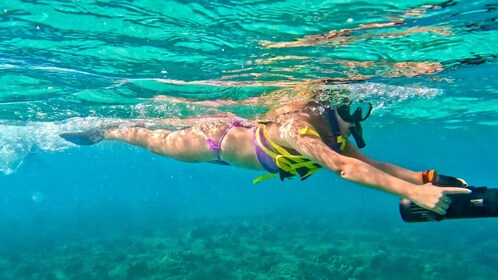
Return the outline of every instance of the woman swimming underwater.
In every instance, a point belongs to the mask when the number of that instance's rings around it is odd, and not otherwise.
[[[254,182],[277,176],[282,180],[292,177],[297,177],[304,180],[323,167],[328,168],[346,180],[394,194],[440,215],[445,215],[451,201],[450,196],[454,194],[467,194],[471,193],[463,180],[426,171],[421,172],[413,171],[389,163],[377,161],[368,157],[358,149],[364,146],[361,123],[369,117],[372,107],[368,102],[354,108],[349,100],[331,105],[330,100],[324,101],[316,98],[326,86],[326,82],[314,82],[307,86],[299,87],[301,97],[271,111],[258,120],[252,121],[240,118],[234,115],[198,121],[190,127],[176,131],[160,129],[149,129],[140,125],[123,127],[115,125],[99,127],[88,131],[64,133],[60,137],[79,145],[90,145],[105,140],[118,140],[148,149],[152,152],[186,162],[211,162],[258,170],[266,170],[268,174],[256,178]],[[348,139],[351,134],[355,140],[357,147]],[[444,182],[436,187],[435,182]]]

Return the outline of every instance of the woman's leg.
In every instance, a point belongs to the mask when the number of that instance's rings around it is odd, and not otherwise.
[[[146,148],[152,152],[186,162],[199,162],[215,160],[216,156],[209,148],[207,141],[208,137],[203,133],[197,129],[193,128],[184,129],[179,131],[170,131],[162,129],[156,130],[151,130],[141,127],[129,127],[131,128],[111,129],[106,131],[103,138],[110,140],[119,140],[134,145]]]
[[[163,129],[152,130],[146,128],[142,125],[132,125],[128,127],[121,127],[117,124],[107,125],[91,129],[87,131],[62,133],[60,136],[68,141],[78,145],[93,145],[103,140],[119,140],[127,143],[145,148],[155,153],[173,158],[179,160],[189,162],[199,162],[217,160],[216,153],[211,150],[208,144],[208,139],[218,140],[228,127],[228,119],[224,118],[209,118],[195,124],[193,122],[191,127],[176,131],[171,131]]]

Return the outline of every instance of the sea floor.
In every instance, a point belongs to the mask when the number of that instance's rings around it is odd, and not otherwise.
[[[453,221],[421,225],[394,223],[380,219],[373,221],[353,221],[352,217],[322,217],[302,215],[291,219],[287,216],[271,215],[226,218],[196,219],[176,221],[158,231],[142,229],[118,233],[111,236],[53,244],[49,246],[38,246],[8,253],[4,250],[0,255],[0,279],[79,279],[83,280],[102,279],[128,280],[133,279],[371,279],[415,279],[419,280],[440,279],[494,279],[498,273],[498,238],[478,238],[487,230],[480,228],[466,232],[450,230],[461,226]]]

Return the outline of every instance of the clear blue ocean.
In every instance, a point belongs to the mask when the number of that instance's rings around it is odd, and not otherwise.
[[[336,79],[352,99],[368,100],[375,106],[371,116],[363,125],[367,146],[362,150],[373,159],[390,162],[415,170],[437,169],[440,173],[464,178],[470,185],[497,187],[498,129],[498,4],[494,1],[300,1],[228,0],[200,1],[0,0],[0,279],[88,280],[175,279],[362,279],[471,280],[498,279],[498,218],[449,220],[424,223],[404,223],[399,214],[398,197],[349,183],[325,169],[304,181],[268,180],[253,186],[252,179],[265,173],[215,165],[182,163],[121,142],[106,141],[90,147],[78,147],[58,137],[59,133],[90,128],[111,121],[199,119],[229,111],[253,120],[269,109],[244,102],[309,80]],[[217,100],[230,100],[229,105],[211,106]]]

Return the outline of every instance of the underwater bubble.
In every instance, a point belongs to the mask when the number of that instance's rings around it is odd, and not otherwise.
[[[39,203],[43,202],[44,198],[44,194],[41,192],[36,191],[38,192],[33,192],[32,196],[31,197],[34,202]]]

